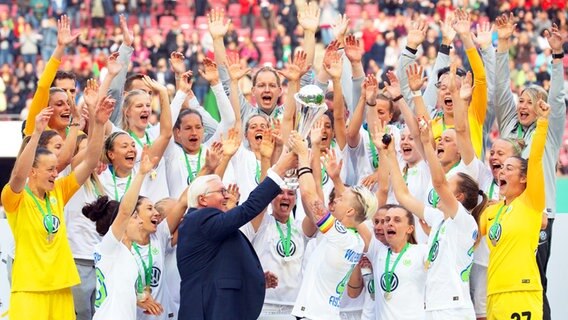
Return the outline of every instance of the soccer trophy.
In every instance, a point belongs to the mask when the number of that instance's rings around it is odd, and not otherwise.
[[[299,92],[295,94],[296,106],[296,114],[294,124],[294,130],[296,130],[303,139],[307,138],[313,125],[327,110],[327,106],[324,101],[324,95],[322,90],[316,85],[308,85],[301,88]],[[286,172],[284,180],[288,189],[296,190],[299,186],[297,169],[293,169]]]

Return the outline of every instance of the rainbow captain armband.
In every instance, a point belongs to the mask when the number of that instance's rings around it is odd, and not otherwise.
[[[317,222],[317,225],[319,229],[322,233],[325,233],[333,226],[336,219],[332,216],[330,212],[328,212],[326,216],[325,216]]]

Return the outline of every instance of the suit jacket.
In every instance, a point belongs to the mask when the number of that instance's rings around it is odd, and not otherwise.
[[[282,190],[273,180],[268,177],[250,193],[249,197],[243,204],[225,212],[213,208],[189,209],[179,228],[177,251],[177,263],[181,278],[179,319],[189,320],[224,319],[238,320],[243,319],[257,319],[262,308],[265,294],[265,281],[263,269],[253,247],[239,229],[265,209]]]

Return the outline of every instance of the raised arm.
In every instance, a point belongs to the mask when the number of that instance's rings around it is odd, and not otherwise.
[[[498,35],[498,44],[496,56],[496,75],[499,75],[496,80],[495,87],[495,107],[496,117],[499,129],[501,135],[505,136],[509,133],[502,130],[509,128],[511,123],[516,122],[516,103],[510,87],[509,52],[509,44],[510,38],[516,27],[513,14],[508,15],[504,14],[496,19],[495,23]]]
[[[457,139],[458,150],[464,164],[469,165],[475,158],[475,152],[470,135],[470,129],[468,123],[468,114],[467,107],[465,104],[471,97],[473,89],[472,83],[473,81],[471,72],[468,72],[462,83],[460,90],[458,90],[457,85],[456,73],[457,65],[453,63],[450,68],[449,83],[448,88],[451,94],[454,105],[454,110],[455,128]]]
[[[399,203],[406,208],[422,219],[424,214],[424,206],[423,202],[417,199],[411,194],[401,173],[394,146],[394,139],[392,139],[388,146],[384,144],[383,139],[385,133],[383,125],[380,123],[372,129],[372,136],[373,142],[379,151],[380,157],[386,161],[382,166],[386,166],[390,174],[392,187],[395,193],[396,198]]]
[[[267,175],[269,177],[259,184],[250,194],[247,200],[242,204],[222,214],[218,214],[203,221],[201,228],[202,232],[209,238],[216,241],[221,240],[228,236],[262,212],[281,191],[279,186],[283,184],[282,178],[287,170],[292,168],[295,158],[293,154],[288,153],[282,155],[278,162],[271,168]]]
[[[235,114],[230,102],[229,98],[224,91],[220,81],[216,63],[206,57],[203,62],[204,67],[203,70],[199,70],[201,76],[209,82],[217,102],[221,120],[213,136],[210,140],[217,141],[221,135],[229,130],[235,123]]]
[[[239,133],[240,128],[233,128],[228,131],[226,139],[224,134],[222,137],[222,149],[223,153],[221,158],[220,163],[215,172],[219,177],[223,178],[224,174],[229,163],[234,154],[236,153],[241,143],[241,137]]]
[[[242,126],[241,108],[241,104],[239,100],[240,95],[238,82],[246,75],[250,73],[251,69],[249,68],[243,68],[240,62],[239,55],[235,53],[227,57],[226,67],[228,74],[230,78],[230,95],[229,95],[235,119],[234,128],[241,130]]]
[[[21,153],[16,159],[10,178],[9,183],[11,190],[15,193],[20,193],[24,188],[33,165],[34,160],[40,136],[45,129],[50,118],[53,113],[53,109],[51,106],[40,111],[40,113],[36,115],[33,134]]]
[[[123,37],[123,41],[118,50],[119,56],[119,61],[122,67],[119,73],[114,78],[110,84],[108,92],[117,102],[110,120],[116,125],[119,125],[120,121],[122,107],[122,103],[124,91],[124,87],[130,62],[134,51],[132,45],[134,39],[128,28],[127,22],[125,16],[120,14],[120,27]]]
[[[321,118],[314,123],[312,128],[310,132],[311,152],[311,163],[310,161],[314,182],[315,180],[316,191],[321,200],[325,199],[322,186],[322,176],[324,172],[321,171],[323,167],[321,161],[321,146],[322,136],[323,122]],[[335,186],[335,181],[331,180],[334,182]]]
[[[151,160],[149,155],[148,146],[145,146],[142,154],[140,167],[136,175],[132,181],[129,188],[126,191],[121,201],[117,215],[111,226],[111,231],[116,239],[122,239],[126,231],[128,221],[134,212],[138,198],[145,176],[151,171],[158,161],[157,157],[153,158],[154,161]]]
[[[444,172],[440,163],[437,158],[436,152],[432,146],[433,145],[431,128],[430,124],[425,121],[421,121],[420,129],[421,133],[421,139],[424,146],[425,154],[425,158],[429,166],[432,179],[432,184],[439,198],[437,206],[444,214],[445,219],[449,217],[453,219],[457,213],[459,205],[457,200],[450,188]]]
[[[75,153],[77,138],[79,130],[79,124],[82,120],[81,107],[76,105],[74,100],[68,97],[68,102],[70,107],[70,111],[73,122],[68,127],[68,132],[60,152],[57,158],[58,162],[57,167],[58,172],[62,171],[70,164],[73,157]]]
[[[532,208],[540,213],[545,209],[546,196],[544,191],[545,187],[544,173],[543,166],[543,157],[547,135],[548,125],[548,119],[551,109],[549,105],[540,99],[535,109],[538,116],[537,125],[536,129],[533,135],[528,163],[526,187],[523,195]]]
[[[334,185],[336,195],[342,195],[346,188],[344,184],[340,177],[340,175],[343,163],[342,159],[338,161],[337,157],[334,150],[330,150],[330,152],[325,155],[324,165],[325,169],[332,180]]]
[[[424,153],[423,147],[420,141],[420,133],[418,125],[417,119],[404,98],[402,98],[401,92],[401,88],[400,83],[396,75],[393,71],[387,72],[387,77],[390,83],[385,83],[385,88],[390,95],[393,99],[395,106],[400,110],[403,117],[405,123],[408,128],[411,135],[415,141],[419,152],[422,156]]]
[[[315,51],[316,40],[315,35],[320,22],[320,15],[321,11],[318,5],[314,0],[301,6],[298,11],[298,23],[303,27],[304,35],[302,47],[306,54],[306,62],[309,67],[313,64],[314,59]]]
[[[436,110],[438,93],[438,89],[436,88],[437,76],[439,70],[450,65],[450,53],[451,45],[456,35],[456,33],[452,26],[454,22],[454,18],[452,14],[447,14],[445,21],[441,24],[442,40],[438,52],[432,73],[432,77],[436,77],[434,81],[429,81],[424,92],[424,100],[430,115],[432,116]]]
[[[24,135],[31,135],[34,131],[35,120],[37,116],[43,108],[47,107],[49,100],[49,92],[51,85],[55,78],[57,70],[61,62],[66,47],[75,41],[79,35],[79,33],[72,35],[71,31],[69,18],[64,14],[58,21],[58,26],[57,45],[50,59],[47,63],[44,71],[39,80],[38,85],[30,106],[24,131]]]
[[[471,31],[471,22],[469,14],[462,10],[458,10],[456,13],[457,22],[453,26],[463,43],[473,72],[475,76],[471,97],[467,98],[463,98],[466,105],[469,104],[469,108],[467,108],[470,138],[478,158],[481,158],[483,146],[483,127],[486,115],[488,99],[486,75],[482,60],[473,41],[473,34]]]
[[[416,22],[411,22],[407,37],[407,45],[400,56],[396,71],[397,75],[400,80],[402,93],[407,101],[412,101],[412,91],[408,85],[407,75],[406,71],[408,67],[416,61],[416,55],[418,48],[424,41],[426,36],[426,32],[428,28],[427,24],[423,21],[414,21]]]
[[[109,120],[115,105],[114,99],[108,97],[99,102],[94,113],[90,116],[91,122],[91,128],[87,143],[86,154],[84,160],[75,167],[73,171],[75,174],[78,184],[82,185],[89,177],[98,164],[103,149],[104,133],[104,126]]]
[[[314,224],[316,224],[330,212],[325,206],[322,199],[319,196],[316,191],[316,183],[314,180],[310,166],[309,154],[308,153],[307,143],[301,139],[298,133],[293,132],[288,141],[288,145],[292,151],[298,155],[299,179],[300,192],[302,200],[307,217],[309,217]]]
[[[297,51],[291,63],[287,64],[285,69],[278,71],[280,75],[288,79],[288,88],[285,100],[283,118],[281,125],[281,136],[283,141],[287,141],[288,137],[294,126],[296,111],[296,101],[294,96],[300,88],[300,78],[309,70],[309,66],[307,64],[307,54],[302,51]]]
[[[556,148],[552,150],[558,150],[562,144],[562,140],[566,118],[566,106],[564,84],[564,74],[563,59],[559,56],[563,57],[564,53],[563,48],[564,41],[557,25],[553,24],[552,28],[544,33],[552,50],[553,55],[561,55],[552,59],[552,67],[550,85],[550,89],[548,97],[548,103],[551,108],[551,115],[549,118],[549,134],[547,138],[547,142]]]
[[[159,135],[152,144],[149,151],[151,157],[157,157],[161,159],[166,149],[173,134],[172,130],[173,126],[169,97],[166,87],[160,84],[146,75],[142,79],[148,87],[152,88],[155,94],[159,95],[160,106],[161,110],[160,117],[160,131]]]
[[[336,53],[331,57],[329,65],[325,65],[323,66],[332,79],[333,86],[334,90],[333,103],[334,129],[335,136],[340,150],[343,150],[346,144],[346,130],[345,107],[342,91],[341,83],[342,65],[342,57],[340,53]]]
[[[376,99],[378,87],[377,81],[374,75],[368,75],[363,83],[363,90],[364,94],[361,95],[355,109],[355,111],[351,118],[349,125],[346,130],[346,142],[349,147],[354,148],[358,146],[361,140],[360,131],[365,115],[365,107],[367,106],[371,107],[371,112],[375,112],[377,111],[373,108],[376,103]]]
[[[415,112],[417,117],[421,118],[430,119],[430,112],[428,112],[427,107],[422,96],[421,89],[428,80],[428,78],[424,76],[423,66],[419,66],[418,63],[410,66],[406,69],[407,81],[412,93],[412,100],[415,106]]]
[[[173,235],[177,230],[186,211],[188,207],[187,197],[187,193],[188,187],[182,193],[173,209],[168,214],[166,218],[170,232]]]

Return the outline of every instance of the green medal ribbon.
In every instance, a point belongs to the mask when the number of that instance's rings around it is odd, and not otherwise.
[[[201,169],[201,160],[202,150],[202,146],[200,146],[197,163],[196,173],[194,175],[191,167],[188,157],[186,152],[182,149],[184,155],[186,167],[187,169],[189,180],[191,182],[195,179],[197,174],[198,174]]]
[[[379,160],[377,151],[376,147],[373,142],[369,131],[367,131],[369,139],[369,145],[372,157],[372,165],[374,169],[377,169],[379,164]]]
[[[391,283],[392,277],[395,272],[396,267],[401,258],[407,250],[410,244],[407,242],[400,253],[397,257],[395,261],[391,270],[389,271],[390,260],[392,252],[391,248],[388,249],[388,252],[385,264],[385,292],[390,293],[391,291]]]
[[[259,162],[261,161],[257,160],[256,161],[256,171],[255,176],[257,184],[260,184],[261,171]]]
[[[445,220],[442,220],[438,227],[438,229],[435,234],[431,245],[429,251],[427,260],[430,264],[432,261],[433,263],[436,244],[438,241],[439,235],[442,227],[445,222]]]
[[[145,263],[140,252],[139,246],[133,241],[132,245],[134,249],[141,261],[144,273],[144,278],[145,282],[142,286],[142,278],[139,271],[139,274],[138,272],[137,291],[138,293],[142,293],[144,290],[144,286],[149,287],[152,280],[152,274],[153,260],[151,242],[149,242],[148,249],[148,264]]]
[[[139,138],[130,130],[128,132],[131,137],[136,141],[139,146],[143,148],[144,146]],[[149,138],[148,133],[145,131],[144,133],[147,145],[150,146],[152,145],[152,143]]]
[[[489,231],[489,236],[490,240],[494,240],[496,244],[497,238],[497,232],[498,232],[501,219],[501,216],[505,207],[510,208],[504,204],[503,204],[498,211],[493,223],[490,228]]]
[[[37,198],[33,193],[27,184],[25,187],[26,192],[31,196],[35,203],[43,218],[43,222],[45,222],[48,230],[48,235],[52,235],[54,230],[53,224],[52,213],[51,207],[49,202],[47,192],[45,195],[45,204],[47,212],[47,215],[41,207],[39,202]]]
[[[289,217],[286,223],[287,227],[287,233],[285,238],[283,232],[281,229],[280,225],[278,221],[275,221],[276,225],[283,248],[284,253],[285,257],[289,257],[290,255],[291,235],[291,218]]]
[[[496,182],[494,181],[492,181],[489,191],[489,200],[492,200],[493,198],[494,188],[496,184]]]
[[[517,138],[520,139],[524,139],[524,131],[521,124],[519,123],[516,130],[517,132]]]
[[[116,181],[116,175],[114,170],[111,165],[111,167],[109,167],[110,172],[111,170],[114,186],[115,200],[117,201],[121,201],[122,197],[118,198],[118,193]],[[125,190],[125,194],[129,188],[131,182],[132,174],[130,174],[128,178]]]

